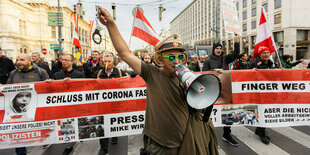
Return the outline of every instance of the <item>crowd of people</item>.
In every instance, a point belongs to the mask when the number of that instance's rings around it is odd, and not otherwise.
[[[174,67],[180,63],[186,65],[193,71],[197,72],[208,71],[213,71],[251,69],[273,69],[281,67],[270,59],[271,52],[269,48],[263,46],[258,49],[259,56],[252,61],[250,57],[245,53],[240,53],[239,35],[235,37],[234,50],[228,54],[223,53],[223,45],[219,43],[214,44],[212,53],[209,55],[187,56],[179,35],[174,34],[160,41],[155,47],[155,54],[153,55],[146,53],[142,57],[132,54],[119,32],[115,23],[108,11],[103,8],[99,7],[98,12],[99,21],[107,27],[114,46],[118,54],[108,53],[101,53],[98,51],[92,51],[91,56],[83,65],[75,60],[74,55],[64,53],[59,55],[57,59],[52,63],[51,67],[42,59],[39,52],[34,52],[31,56],[24,53],[18,53],[15,64],[0,51],[0,76],[1,84],[9,84],[43,81],[51,83],[55,80],[66,80],[81,78],[90,78],[101,79],[118,78],[126,76],[134,77],[138,75],[142,77],[146,83],[147,87],[147,99],[145,125],[143,132],[144,136],[144,149],[140,152],[150,154],[218,154],[218,143],[213,124],[209,117],[213,106],[200,110],[189,107],[183,95],[186,87],[182,86],[175,74]],[[102,125],[96,125],[97,121],[79,119],[78,124],[85,127],[80,128],[80,136],[84,138],[87,137],[102,137],[104,133]],[[230,126],[228,126],[223,128],[224,132],[222,139],[234,146],[239,146],[238,142],[232,138]],[[290,55],[282,55],[282,67],[290,69],[304,60],[302,60],[292,63]],[[255,132],[261,139],[263,143],[269,144],[270,137],[266,135],[265,128],[258,127]],[[108,153],[109,138],[102,138],[100,142],[101,149],[104,155]],[[26,147],[16,148],[16,154],[27,154]],[[68,154],[72,151],[73,145],[69,143],[65,150],[64,154]],[[253,117],[248,115],[247,119],[248,123],[253,123]],[[112,137],[112,144],[117,144],[118,138]],[[233,119],[233,114],[228,117]]]

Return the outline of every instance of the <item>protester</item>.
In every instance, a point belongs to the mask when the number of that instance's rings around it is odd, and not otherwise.
[[[41,61],[40,54],[39,52],[33,52],[31,56],[32,60],[33,64],[34,63],[39,67],[46,70],[49,75],[51,76],[51,71],[48,65],[49,64],[44,63],[44,61]]]
[[[55,73],[61,70],[62,70],[62,62],[61,61],[63,53],[62,53],[58,55],[58,60],[60,61],[55,61],[54,65],[52,65],[51,76],[55,75],[53,74]]]
[[[289,69],[290,69],[295,66],[304,61],[303,60],[303,59],[297,61],[293,63],[291,61],[291,56],[289,55],[283,55],[282,58],[282,62],[281,60],[282,64],[282,68]]]
[[[222,49],[222,45],[219,43],[214,43],[212,52],[213,51],[211,55],[210,54],[207,60],[206,59],[203,65],[203,71],[209,71],[217,69],[221,69],[228,70],[228,64],[236,59],[240,52],[240,46],[238,34],[237,36],[236,34],[234,46],[234,50],[232,53],[225,55]],[[238,143],[235,139],[234,140],[230,134],[231,132],[231,127],[229,126],[225,126],[227,127],[223,127],[224,132],[223,135],[222,140],[223,140],[236,147],[240,145]]]
[[[94,73],[99,70],[101,69],[101,68],[99,64],[100,60],[101,61],[100,57],[100,53],[97,51],[93,51],[91,54],[92,58],[90,62],[88,62],[83,65],[85,77],[88,78],[92,78]]]
[[[117,68],[122,70],[128,74],[126,75],[129,75],[133,73],[133,71],[131,67],[124,61],[119,57],[118,58],[119,62],[116,67]]]
[[[102,68],[102,69],[95,72],[93,76],[95,77],[93,78],[104,79],[117,78],[121,77],[126,76],[126,73],[122,70],[115,67],[114,61],[114,57],[111,55],[109,54],[107,54],[103,56],[103,64],[100,64]],[[109,146],[109,138],[102,138],[104,139],[100,139],[100,142],[101,150],[103,153],[104,154],[108,154]],[[116,144],[118,143],[118,139],[117,137],[113,137],[112,140],[112,144]]]
[[[270,49],[268,47],[262,46],[258,48],[258,57],[250,64],[249,68],[252,69],[274,69],[275,67],[274,63],[270,60]],[[261,127],[257,127],[255,131],[255,134],[259,136],[261,140],[264,144],[269,144],[270,142],[270,137],[266,135],[266,131],[265,130],[266,128]]]
[[[203,67],[203,64],[205,60],[205,57],[203,56],[199,56],[199,61],[198,61],[194,64],[193,71],[197,72],[201,72]]]
[[[187,60],[187,56],[184,51],[179,35],[174,34],[164,39],[155,46],[155,63],[162,67],[162,69],[140,60],[131,53],[120,33],[113,19],[107,10],[99,7],[98,10],[99,19],[101,23],[107,26],[112,42],[119,56],[139,75],[145,80],[147,87],[147,99],[145,119],[145,127],[143,131],[144,137],[144,144],[145,148],[149,154],[161,154],[165,155],[188,154],[218,154],[218,145],[212,121],[208,118],[205,122],[197,119],[202,117],[200,112],[189,111],[188,105],[184,97],[181,96],[183,91],[179,81],[175,74],[175,65],[180,64],[186,64]],[[201,136],[200,134],[205,134],[205,136]]]
[[[9,76],[10,72],[15,69],[15,67],[12,60],[11,60],[5,56],[4,56],[2,51],[0,49],[0,83],[2,84],[6,84]]]
[[[233,65],[233,69],[236,70],[248,69],[250,62],[248,61],[248,57],[247,53],[243,53],[239,55],[239,59],[237,59],[237,60]]]
[[[47,72],[43,69],[42,69],[35,64],[32,63],[31,58],[29,55],[22,53],[21,53],[17,55],[16,60],[16,67],[18,68],[10,72],[9,78],[7,82],[8,84],[21,83],[34,82],[39,81],[43,81],[49,78],[49,76]],[[16,148],[15,150],[17,155],[26,155],[27,153],[26,147],[22,147],[20,148]]]
[[[49,83],[50,83],[54,80],[59,80],[64,79],[62,80],[67,81],[70,79],[85,78],[84,73],[73,67],[74,66],[74,62],[75,60],[73,55],[71,54],[62,54],[61,63],[62,61],[62,70],[61,70],[57,72],[53,75],[52,79],[44,80]],[[68,155],[71,151],[72,153],[73,147],[75,143],[67,143],[65,149],[63,153],[63,155]],[[49,145],[45,145],[46,148]]]

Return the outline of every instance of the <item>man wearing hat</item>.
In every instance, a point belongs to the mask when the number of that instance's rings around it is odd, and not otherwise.
[[[154,58],[156,64],[162,67],[162,69],[148,63],[144,63],[133,54],[132,54],[117,28],[117,27],[112,17],[106,9],[99,7],[98,10],[99,19],[102,24],[106,25],[113,44],[120,57],[139,75],[145,80],[147,87],[147,97],[145,127],[143,131],[144,137],[144,144],[145,148],[149,154],[171,155],[184,154],[189,151],[197,151],[191,153],[198,154],[218,154],[217,146],[217,142],[212,121],[204,124],[209,128],[198,133],[206,132],[205,137],[199,136],[207,140],[203,141],[199,141],[199,146],[192,144],[196,142],[193,136],[187,136],[191,130],[187,128],[190,116],[188,105],[182,94],[183,91],[180,87],[180,83],[174,72],[175,66],[180,63],[185,65],[187,61],[187,56],[184,52],[184,49],[179,35],[174,34],[160,41],[155,47],[156,52]]]

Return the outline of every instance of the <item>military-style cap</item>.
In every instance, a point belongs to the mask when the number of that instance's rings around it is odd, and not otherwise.
[[[185,52],[185,50],[182,43],[181,38],[179,34],[173,34],[163,39],[158,43],[156,44],[155,49],[156,52],[161,52],[170,50],[175,49],[177,49],[183,52],[184,50]]]

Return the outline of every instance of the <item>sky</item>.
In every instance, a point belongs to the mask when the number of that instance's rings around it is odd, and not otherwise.
[[[155,31],[159,35],[162,29],[170,29],[170,22],[194,0],[80,0],[84,8],[86,18],[89,20],[94,20],[95,18],[96,11],[95,7],[96,3],[100,6],[106,8],[112,15],[112,3],[116,3],[116,23],[123,37],[128,44],[129,42],[134,18],[132,14],[133,9],[137,4],[141,4],[140,7],[144,10],[144,15],[152,26]],[[131,43],[130,48],[131,50],[144,48],[147,43],[135,37],[131,37]],[[162,13],[162,21],[159,21],[159,10],[158,8],[161,3],[166,10]],[[73,5],[79,1],[77,0],[67,0],[68,5],[73,8]],[[100,23],[99,25],[102,27],[105,27]],[[94,27],[95,29],[96,24],[95,22]]]

